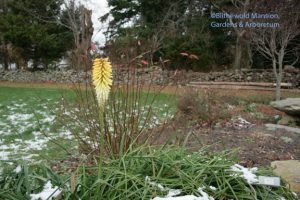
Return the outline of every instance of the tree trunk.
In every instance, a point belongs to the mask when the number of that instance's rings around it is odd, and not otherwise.
[[[284,49],[282,48],[279,53],[278,60],[278,71],[276,79],[276,101],[280,100],[281,98],[281,84],[283,77],[283,61],[284,53]],[[276,63],[275,64],[276,66]]]
[[[281,98],[281,79],[280,75],[277,79],[276,84],[276,93],[275,98],[276,96],[276,101],[279,101]]]
[[[80,9],[80,24],[79,22],[73,21],[72,16],[75,13],[70,13],[70,21],[73,25],[72,24],[72,29],[74,37],[75,48],[72,52],[71,57],[73,67],[77,70],[83,70],[81,69],[87,70],[91,68],[92,63],[92,59],[90,53],[91,47],[91,43],[94,29],[91,17],[92,15],[92,11],[87,9],[83,6],[81,6]]]
[[[8,48],[6,43],[2,37],[2,41],[1,41],[3,45],[2,44],[3,48],[2,47],[3,58],[4,70],[8,70],[9,68],[9,59],[10,61],[9,57]]]
[[[282,62],[281,65],[279,61],[279,68],[277,72],[277,63],[276,58],[273,58],[272,61],[274,75],[276,79],[276,85],[275,96],[275,100],[277,101],[281,99],[281,90],[282,74],[283,74],[282,71]],[[280,60],[280,59],[281,58],[277,59]]]
[[[35,59],[33,59],[33,63],[32,67],[33,65],[32,71],[37,71],[38,67],[38,61]]]
[[[240,71],[241,69],[241,65],[242,49],[241,40],[240,36],[237,36],[236,45],[235,51],[235,55],[234,68],[236,72]]]
[[[247,61],[247,68],[250,69],[252,68],[253,62],[253,58],[251,46],[250,42],[247,41],[246,47],[248,60]]]
[[[5,54],[4,57],[4,70],[8,70],[9,64],[7,56],[7,54]]]

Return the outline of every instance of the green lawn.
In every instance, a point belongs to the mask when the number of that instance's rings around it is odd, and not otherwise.
[[[65,158],[67,154],[61,146],[71,151],[70,147],[76,147],[76,143],[66,125],[64,125],[58,115],[62,113],[66,115],[71,115],[73,111],[65,112],[62,103],[62,98],[68,102],[74,102],[76,96],[74,91],[65,89],[35,88],[0,87],[0,161],[5,161],[6,163],[13,162],[17,160],[22,160],[26,162],[34,162],[44,160],[52,160]],[[171,117],[171,113],[167,113],[170,105],[173,109],[175,104],[174,98],[167,94],[160,94],[154,105],[160,119],[167,116]],[[74,126],[78,125],[74,122]]]

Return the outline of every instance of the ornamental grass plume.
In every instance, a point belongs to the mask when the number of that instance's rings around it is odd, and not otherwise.
[[[104,108],[105,103],[108,98],[112,83],[112,68],[111,64],[108,59],[109,58],[96,58],[93,63],[93,71],[92,75],[93,83],[95,87],[95,90],[98,102],[100,107]]]

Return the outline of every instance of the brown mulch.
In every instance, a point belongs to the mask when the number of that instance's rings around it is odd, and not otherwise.
[[[205,146],[210,146],[209,149],[212,152],[218,152],[226,150],[236,150],[234,153],[241,164],[247,167],[262,166],[268,167],[272,161],[279,160],[283,160],[300,159],[300,135],[295,133],[288,132],[281,129],[274,131],[268,131],[264,124],[269,122],[264,119],[258,119],[245,112],[239,111],[240,116],[254,124],[249,127],[238,128],[224,125],[231,120],[230,119],[222,120],[226,123],[221,122],[219,126],[203,124],[198,121],[187,116],[180,116],[176,118],[171,122],[161,131],[155,136],[152,138],[153,144],[162,144],[166,143],[173,144],[177,144],[181,145],[187,141],[186,146],[192,151],[196,151]],[[265,117],[270,118],[276,115],[282,116],[284,114],[266,105],[259,105],[256,111],[263,113]]]
[[[300,160],[300,135],[282,130],[270,131],[263,125],[255,125],[249,128],[243,128],[239,130],[232,127],[230,128],[218,128],[218,129],[198,127],[195,124],[194,128],[182,128],[170,127],[166,128],[157,136],[153,138],[154,144],[163,144],[166,142],[170,144],[182,145],[188,137],[187,147],[192,151],[196,151],[204,147],[209,146],[209,150],[212,152],[220,152],[226,150],[232,150],[234,156],[235,154],[239,163],[247,167],[260,166],[268,167],[272,161],[279,160]],[[284,141],[283,137],[292,139],[288,142]]]
[[[216,152],[226,150],[237,149],[236,154],[240,163],[247,167],[258,166],[270,166],[271,161],[279,160],[283,160],[300,159],[300,135],[284,131],[284,130],[269,131],[263,126],[256,126],[247,129],[237,130],[232,129],[226,130],[214,130],[204,133],[200,130],[192,137],[190,141],[195,141],[194,137],[198,137],[203,145],[211,145],[210,150]],[[193,148],[197,147],[197,144],[194,142],[190,142],[189,146]],[[291,139],[291,141],[287,142],[282,139],[282,137],[286,137]]]

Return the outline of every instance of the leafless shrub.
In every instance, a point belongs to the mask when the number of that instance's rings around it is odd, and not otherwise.
[[[219,120],[228,117],[228,114],[226,110],[226,104],[222,101],[222,97],[218,95],[212,90],[206,90],[202,93],[199,92],[195,90],[189,90],[185,92],[184,92],[180,98],[179,100],[178,107],[177,107],[179,112],[185,116],[198,121],[203,124],[205,124],[210,126],[217,122]]]

